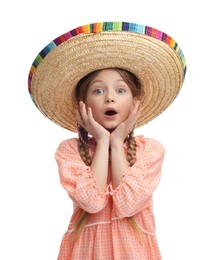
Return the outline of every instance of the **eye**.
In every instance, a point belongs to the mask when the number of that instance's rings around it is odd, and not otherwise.
[[[94,92],[96,94],[100,94],[104,93],[104,90],[100,88],[99,89],[95,89]]]
[[[126,92],[127,91],[123,88],[119,88],[115,91],[119,94],[122,94]]]

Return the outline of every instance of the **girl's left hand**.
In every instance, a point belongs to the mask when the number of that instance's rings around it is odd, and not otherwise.
[[[110,140],[111,144],[113,142],[119,142],[124,143],[125,140],[128,135],[133,131],[136,121],[140,115],[141,109],[140,105],[140,101],[137,100],[128,118],[123,122],[111,133]]]

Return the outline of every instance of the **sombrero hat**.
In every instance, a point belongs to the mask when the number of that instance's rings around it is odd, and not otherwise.
[[[51,120],[62,127],[77,133],[76,111],[77,106],[74,94],[75,88],[79,80],[86,75],[95,70],[106,68],[121,68],[129,71],[135,74],[140,81],[145,94],[143,102],[143,108],[142,113],[136,124],[136,128],[151,121],[167,109],[177,96],[184,81],[186,69],[186,64],[184,56],[176,41],[166,34],[156,29],[139,24],[123,22],[102,22],[85,25],[72,30],[58,37],[51,42],[38,54],[31,67],[28,79],[28,87],[32,100],[40,111]]]

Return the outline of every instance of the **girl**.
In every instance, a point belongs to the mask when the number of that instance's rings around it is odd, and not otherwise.
[[[138,98],[140,90],[140,84],[134,75],[126,71],[118,69],[106,69],[91,73],[80,81],[76,89],[76,98],[79,102],[79,112],[77,116],[80,127],[79,132],[79,140],[75,139],[65,140],[59,147],[56,153],[56,158],[59,168],[61,182],[74,202],[75,206],[71,222],[62,242],[59,259],[161,259],[155,235],[154,219],[152,211],[152,194],[159,181],[164,153],[163,146],[154,140],[141,137],[134,138],[132,131],[140,110]],[[93,137],[88,139],[88,133]]]
[[[59,260],[76,259],[104,259],[109,260],[114,259],[157,260],[161,259],[160,253],[156,237],[152,200],[153,193],[159,183],[164,155],[164,148],[158,141],[140,136],[134,137],[133,130],[155,118],[169,106],[178,94],[183,82],[186,69],[184,57],[179,47],[173,39],[157,30],[139,25],[119,22],[115,23],[97,23],[77,28],[57,38],[42,50],[32,65],[29,76],[29,91],[36,105],[43,114],[59,125],[79,134],[78,138],[67,139],[60,144],[55,154],[61,182],[73,202],[74,210],[69,226],[63,237],[58,258]]]

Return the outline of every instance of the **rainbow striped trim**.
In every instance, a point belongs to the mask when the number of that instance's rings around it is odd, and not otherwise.
[[[38,55],[35,59],[31,67],[29,74],[28,81],[29,91],[31,94],[31,83],[32,77],[35,71],[39,64],[45,57],[50,52],[55,48],[64,42],[73,37],[80,34],[84,34],[97,33],[108,31],[126,31],[144,34],[162,41],[167,44],[177,52],[181,60],[184,71],[184,78],[186,73],[186,64],[184,56],[182,51],[175,40],[166,34],[156,29],[146,26],[134,23],[122,22],[102,22],[100,23],[94,23],[87,25],[82,26],[72,30],[58,37],[48,44]]]

